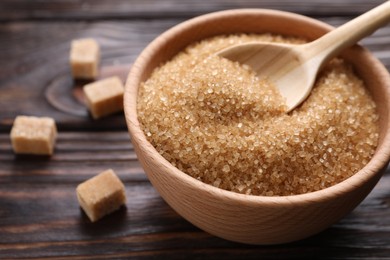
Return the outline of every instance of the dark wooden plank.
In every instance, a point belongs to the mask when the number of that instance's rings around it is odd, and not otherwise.
[[[298,1],[282,0],[265,0],[261,1],[255,0],[222,0],[206,1],[176,0],[164,1],[154,0],[150,1],[136,0],[131,1],[123,0],[113,0],[109,1],[99,0],[77,0],[73,1],[59,0],[54,1],[50,0],[33,1],[23,0],[1,0],[0,20],[6,21],[11,20],[42,19],[59,20],[80,19],[84,20],[105,19],[131,19],[185,17],[190,17],[208,12],[238,8],[261,8],[276,9],[312,15],[321,16],[349,15],[353,16],[366,11],[377,5],[384,2],[383,0],[346,0],[342,1],[336,0],[318,0],[308,1],[302,0]]]
[[[85,132],[81,133],[69,132],[60,132],[56,144],[54,156],[46,157],[22,155],[15,155],[12,150],[9,134],[0,134],[0,176],[0,185],[6,185],[20,182],[33,184],[38,183],[48,183],[52,182],[61,183],[78,183],[87,179],[108,168],[112,168],[123,181],[143,182],[147,180],[134,152],[128,133],[119,131],[105,132]]]
[[[386,257],[390,254],[390,233],[389,224],[382,219],[390,214],[388,205],[384,204],[390,199],[389,190],[383,191],[381,186],[387,187],[390,179],[387,175],[370,196],[353,213],[331,228],[311,238],[290,244],[270,247],[242,245],[223,240],[204,233],[184,220],[169,208],[147,182],[141,183],[126,182],[126,190],[129,200],[126,207],[94,224],[89,222],[79,208],[74,194],[75,184],[54,183],[50,185],[16,183],[0,189],[1,222],[0,227],[0,256],[4,257],[56,257],[60,256],[119,257],[130,256],[142,258],[147,256],[176,258],[197,256],[201,258],[208,256],[217,259],[235,259],[239,256],[255,257],[265,257],[269,259],[285,259],[322,256],[331,259],[362,259]]]
[[[184,19],[168,19],[167,20],[115,21],[90,23],[78,22],[45,22],[35,23],[19,22],[0,24],[0,97],[0,131],[9,131],[15,115],[23,114],[41,116],[52,116],[57,122],[60,130],[95,130],[99,129],[108,130],[125,130],[126,126],[122,114],[95,121],[90,118],[83,102],[83,98],[81,89],[82,83],[78,82],[74,83],[70,75],[68,60],[70,41],[75,38],[86,37],[96,38],[102,45],[102,77],[113,75],[118,75],[125,79],[132,63],[143,48],[160,33],[183,20]],[[379,30],[372,36],[362,42],[390,69],[390,50],[388,42],[390,41],[390,25]],[[336,26],[345,22],[349,18],[323,18],[325,22]]]

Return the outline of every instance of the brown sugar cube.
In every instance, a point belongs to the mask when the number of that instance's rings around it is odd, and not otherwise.
[[[123,85],[121,81],[118,77],[112,77],[101,80],[85,85],[83,89],[86,97],[87,105],[94,119],[109,115],[123,110],[123,99],[124,89]]]
[[[10,135],[13,149],[15,153],[20,154],[52,155],[53,154],[57,133],[55,122],[52,118],[46,117],[20,116],[17,116],[13,124]]]
[[[82,208],[92,222],[94,222],[98,220],[104,216],[118,209],[126,203],[125,191],[123,183],[120,180],[116,175],[113,170],[109,169],[90,179],[78,185],[76,190],[79,203]]]
[[[98,73],[98,69],[100,57],[100,48],[97,42],[93,39],[85,39],[73,40],[71,44],[70,61],[72,73],[73,77],[79,79],[93,79],[97,77]]]

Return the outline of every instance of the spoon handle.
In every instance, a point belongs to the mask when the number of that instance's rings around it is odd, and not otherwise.
[[[316,60],[323,64],[331,58],[335,56],[344,49],[349,47],[356,43],[361,39],[371,34],[376,30],[386,24],[390,21],[390,1],[386,1],[386,2],[339,27],[329,33],[307,45],[305,48],[308,58]]]

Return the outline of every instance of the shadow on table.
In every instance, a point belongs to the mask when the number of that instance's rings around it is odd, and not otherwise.
[[[97,236],[106,236],[112,233],[116,233],[124,229],[126,225],[127,213],[127,209],[124,205],[120,209],[110,214],[95,222],[91,222],[88,217],[80,207],[79,230],[83,235],[96,237]]]

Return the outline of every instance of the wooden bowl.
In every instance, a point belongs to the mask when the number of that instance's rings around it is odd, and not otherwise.
[[[352,64],[359,75],[363,78],[377,105],[380,116],[380,139],[376,152],[371,161],[361,170],[353,176],[334,186],[318,191],[300,195],[275,197],[244,195],[220,189],[203,183],[180,171],[163,158],[147,140],[139,125],[136,108],[137,100],[137,93],[140,83],[146,80],[154,69],[192,43],[214,35],[237,33],[261,33],[270,32],[278,34],[304,37],[310,40],[316,39],[333,28],[329,25],[300,15],[278,11],[257,9],[242,9],[218,12],[205,15],[187,21],[176,26],[157,37],[140,55],[133,65],[127,80],[124,101],[124,109],[128,127],[134,148],[143,167],[152,184],[170,206],[186,219],[198,227],[212,234],[229,240],[252,244],[276,244],[298,240],[322,231],[350,212],[365,198],[379,180],[389,161],[390,153],[389,117],[390,105],[390,79],[386,68],[364,48],[356,46],[344,52],[342,56]]]

